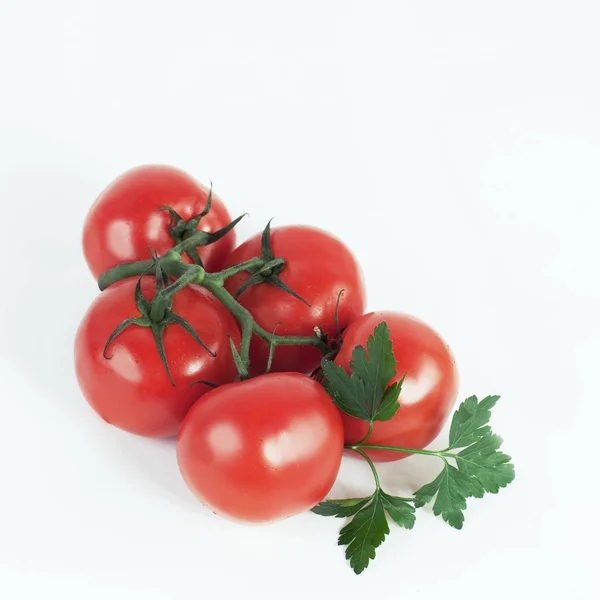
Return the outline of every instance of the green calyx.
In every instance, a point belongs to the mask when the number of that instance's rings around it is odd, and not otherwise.
[[[170,217],[169,224],[169,230],[174,242],[176,246],[182,245],[185,246],[184,252],[188,254],[195,264],[203,266],[203,263],[198,252],[197,248],[214,243],[223,237],[237,225],[244,215],[240,216],[218,231],[212,232],[199,231],[198,227],[202,219],[210,212],[212,205],[212,186],[211,186],[205,207],[201,212],[190,219],[186,221],[170,206],[161,206],[158,211],[167,211]],[[192,245],[188,243],[191,239]]]
[[[261,252],[262,265],[256,267],[252,267],[247,269],[250,275],[237,291],[235,295],[236,299],[240,297],[246,290],[252,286],[263,283],[269,284],[291,295],[310,307],[309,303],[287,285],[280,280],[279,275],[285,267],[285,261],[281,258],[275,258],[271,248],[270,233],[270,226],[271,220],[266,225],[262,235]]]
[[[190,270],[190,275],[181,277],[174,283],[169,286],[169,278],[160,265],[159,257],[154,257],[154,265],[156,280],[156,292],[152,303],[146,299],[141,290],[141,282],[144,275],[140,276],[137,282],[135,290],[135,301],[141,316],[126,319],[119,324],[109,337],[103,351],[104,358],[108,360],[113,357],[107,355],[108,349],[117,337],[126,329],[131,326],[147,327],[151,329],[160,358],[171,384],[175,386],[168,363],[164,346],[163,336],[166,329],[169,325],[179,325],[213,357],[216,357],[215,353],[206,346],[190,323],[171,310],[173,296],[192,280],[191,273],[198,279],[198,272]]]

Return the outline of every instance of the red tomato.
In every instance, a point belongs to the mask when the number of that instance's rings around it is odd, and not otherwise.
[[[88,213],[84,226],[83,239],[84,255],[96,280],[101,273],[121,263],[149,259],[149,248],[161,255],[170,250],[174,244],[169,228],[170,217],[168,212],[157,210],[164,205],[170,206],[186,221],[200,213],[206,205],[208,190],[183,171],[170,166],[158,165],[145,165],[129,170],[114,181],[102,192]],[[235,247],[235,234],[233,230],[215,243],[199,248],[199,253],[206,269],[212,272],[220,270],[226,258]],[[211,211],[199,221],[198,230],[213,232],[222,228],[231,221],[230,215],[220,199],[213,194]],[[187,254],[182,258],[188,263],[192,262]]]
[[[397,374],[392,383],[406,376],[399,399],[400,407],[395,416],[387,421],[375,421],[372,434],[367,443],[422,449],[432,442],[441,430],[455,402],[458,390],[458,376],[454,359],[449,348],[434,330],[424,323],[410,316],[392,312],[375,312],[364,315],[352,323],[345,331],[341,350],[334,361],[350,372],[349,364],[353,348],[358,345],[366,346],[367,340],[379,323],[385,321],[390,331],[393,350],[397,363]],[[346,444],[356,443],[364,438],[368,430],[368,423],[342,413]],[[376,461],[393,461],[410,455],[391,451],[377,451],[371,450],[366,453]]]
[[[164,437],[176,435],[182,420],[193,403],[210,388],[204,384],[189,385],[194,381],[205,380],[220,384],[233,381],[237,374],[231,355],[227,333],[239,345],[240,336],[237,325],[230,313],[204,289],[188,287],[177,294],[173,301],[173,311],[189,322],[203,341],[217,356],[212,358],[180,325],[168,325],[164,333],[164,345],[168,362],[176,387],[172,386],[161,360],[150,327],[129,326],[113,342],[107,351],[108,361],[103,355],[103,349],[111,333],[124,319],[140,316],[134,300],[136,280],[128,279],[114,285],[99,295],[82,320],[75,339],[75,358],[78,381],[85,398],[104,420],[124,430],[147,437]],[[148,300],[153,297],[154,279],[149,277],[142,280],[142,291]]]
[[[270,332],[276,328],[277,335],[314,336],[314,327],[319,326],[326,335],[335,336],[335,307],[340,290],[344,290],[339,306],[339,325],[342,330],[364,312],[365,294],[360,269],[350,250],[340,241],[328,233],[315,228],[304,226],[285,226],[271,229],[271,247],[275,257],[285,259],[287,265],[279,275],[281,280],[309,303],[310,307],[291,295],[267,283],[255,285],[244,291],[239,298],[240,303],[251,312],[257,323]],[[312,346],[279,346],[275,351],[272,372],[295,371],[308,374],[319,366],[322,354]],[[265,342],[254,336],[252,340],[250,352],[250,369],[253,374],[265,373],[270,348]],[[261,235],[258,234],[240,245],[228,259],[226,266],[238,264],[261,254]],[[248,276],[246,272],[226,280],[226,289],[234,295]]]
[[[298,373],[271,374],[224,386],[210,392],[190,410],[182,425],[177,441],[177,457],[184,480],[199,500],[218,514],[234,519],[251,522],[264,522],[280,519],[306,511],[321,501],[332,487],[340,466],[343,449],[343,430],[339,415],[323,387],[315,381]]]

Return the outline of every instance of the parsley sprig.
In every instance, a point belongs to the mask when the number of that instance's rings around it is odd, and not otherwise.
[[[367,351],[360,345],[354,348],[350,363],[351,375],[342,367],[329,360],[324,361],[322,366],[325,379],[324,385],[338,407],[347,414],[372,423],[376,420],[388,420],[395,415],[399,407],[398,400],[403,380],[388,386],[389,382],[396,374],[396,360],[393,354],[390,333],[386,323],[380,323],[367,341]]]
[[[375,557],[375,550],[384,540],[386,536],[390,532],[386,514],[398,525],[407,529],[412,529],[415,522],[415,508],[412,503],[412,499],[393,496],[383,491],[375,466],[369,457],[361,450],[357,448],[353,450],[361,455],[368,463],[374,475],[376,486],[375,492],[368,497],[338,500],[325,500],[311,510],[316,513],[323,516],[346,517],[353,517],[351,521],[340,530],[338,545],[346,545],[346,558],[350,561],[350,565],[357,574],[361,573]]]
[[[377,326],[367,342],[367,349],[358,345],[353,351],[350,363],[351,374],[329,360],[323,361],[323,372],[326,378],[325,386],[337,406],[349,415],[365,420],[369,423],[368,435],[360,442],[346,447],[364,458],[371,468],[375,481],[376,489],[369,497],[324,501],[312,509],[318,515],[352,519],[340,530],[338,544],[346,547],[346,557],[356,574],[361,573],[375,557],[377,547],[381,545],[389,533],[388,517],[398,525],[411,530],[415,522],[415,510],[433,501],[433,512],[457,530],[462,528],[468,497],[482,498],[485,493],[495,493],[513,481],[515,474],[511,458],[500,450],[502,439],[493,433],[489,424],[492,410],[500,396],[488,396],[480,400],[473,395],[461,403],[452,418],[448,448],[439,451],[370,444],[368,442],[375,421],[392,419],[399,407],[399,396],[404,378],[390,385],[391,380],[395,378],[397,363],[393,353],[389,329],[385,322]],[[388,495],[381,487],[376,467],[364,450],[385,450],[414,453],[437,457],[443,461],[442,470],[434,480],[417,490],[410,499]]]

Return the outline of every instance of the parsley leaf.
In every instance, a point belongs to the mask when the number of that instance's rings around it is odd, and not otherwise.
[[[455,467],[450,465],[446,462],[442,471],[433,481],[419,489],[415,494],[415,506],[419,508],[432,501],[435,495],[435,502],[433,506],[433,511],[436,516],[440,514],[447,523],[457,529],[461,529],[464,521],[464,513],[467,497],[474,495],[475,485],[468,476],[462,473]]]
[[[373,498],[370,496],[365,498],[355,498],[339,500],[326,500],[311,509],[314,513],[323,516],[346,517],[356,514],[361,509]]]
[[[382,322],[375,329],[372,335],[368,338],[366,351],[363,346],[356,346],[353,350],[350,365],[351,372],[350,376],[344,368],[328,360],[324,360],[322,366],[326,380],[324,384],[336,405],[347,414],[369,422],[392,419],[399,407],[398,399],[404,378],[388,387],[389,382],[396,376],[396,360],[393,353],[390,332],[386,323]]]
[[[389,528],[383,506],[383,502],[380,492],[376,491],[372,497],[372,502],[358,512],[350,522],[341,529],[337,544],[347,546],[345,554],[352,568],[356,574],[360,574],[368,565],[370,560],[375,558],[375,549],[382,543],[389,532]]]
[[[341,529],[338,540],[338,544],[347,546],[345,554],[356,574],[360,574],[375,557],[375,550],[384,540],[389,531],[389,527],[386,514],[401,527],[412,529],[415,522],[415,508],[407,499],[391,496],[378,488],[371,496],[364,498],[355,498],[344,500],[329,500],[322,502],[311,510],[317,514],[324,516],[346,517],[353,516],[352,520]]]
[[[337,365],[331,361],[326,360],[322,362],[323,373],[325,376],[324,386],[332,398],[335,404],[344,412],[360,419],[370,421],[370,416],[366,404],[363,400],[365,395],[364,390],[364,382],[354,374],[348,375],[343,367]]]
[[[449,437],[449,449],[464,448],[490,432],[491,428],[487,424],[491,417],[491,410],[495,405],[500,396],[488,396],[479,402],[476,396],[471,396],[461,403],[459,407],[455,412],[452,419]]]
[[[493,494],[498,493],[499,489],[505,487],[514,480],[515,475],[514,466],[510,463],[511,457],[499,451],[502,440],[498,435],[491,433],[458,453],[457,458],[457,465],[459,470],[466,475],[477,480],[485,491]]]
[[[449,446],[445,451],[434,453],[444,460],[444,468],[434,481],[420,488],[415,494],[415,507],[421,507],[435,499],[433,509],[434,515],[441,515],[444,520],[457,529],[462,528],[467,498],[472,497],[482,498],[485,493],[496,493],[514,480],[515,474],[514,467],[510,462],[511,458],[499,450],[502,443],[500,436],[494,434],[488,424],[491,417],[491,408],[498,402],[499,396],[488,396],[480,401],[473,395],[464,401],[455,412],[451,424]],[[448,463],[448,458],[456,460],[456,467]],[[448,451],[463,448],[457,454]]]
[[[380,490],[380,492],[385,510],[389,516],[396,524],[407,529],[412,529],[415,523],[415,506],[406,499],[392,496]]]

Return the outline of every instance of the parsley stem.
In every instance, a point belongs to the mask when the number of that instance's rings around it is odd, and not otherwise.
[[[370,436],[372,432],[373,424],[371,422],[368,434],[359,443],[346,445],[345,448],[359,453],[364,456],[364,453],[358,450],[383,450],[430,456],[434,456],[443,460],[447,463],[447,458],[452,458],[456,460],[461,460],[461,456],[455,453],[449,452],[448,450],[438,451],[401,447],[385,445],[371,444],[366,444],[364,443]]]
[[[369,421],[369,427],[367,433],[363,439],[355,445],[357,446],[361,446],[368,440],[372,433],[373,429],[373,421]]]
[[[391,451],[427,455],[442,458],[445,456],[454,456],[454,455],[439,451],[434,451],[419,449],[383,445],[369,444],[364,444],[360,442],[356,444],[346,446],[346,448],[354,451],[363,450],[387,450]]]
[[[378,474],[372,460],[368,456],[368,455],[361,450],[355,447],[350,447],[350,449],[363,457],[370,467],[374,477],[376,486],[376,491],[378,491],[381,487]]]

